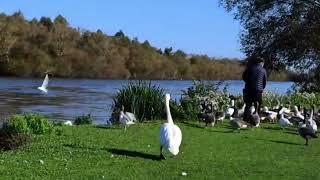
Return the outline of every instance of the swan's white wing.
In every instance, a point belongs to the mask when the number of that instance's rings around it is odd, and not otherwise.
[[[125,114],[130,120],[135,122],[136,120],[136,118],[134,114],[129,112],[126,112]]]
[[[46,74],[45,78],[41,87],[45,89],[47,89],[49,81],[49,79],[48,74]]]

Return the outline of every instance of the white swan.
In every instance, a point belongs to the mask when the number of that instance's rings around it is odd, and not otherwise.
[[[122,111],[120,113],[119,117],[119,121],[122,127],[123,126],[125,129],[126,131],[127,126],[129,126],[136,123],[134,121],[135,119],[136,121],[135,116],[133,120],[132,117],[129,117],[131,116],[129,113],[129,116],[125,113],[124,112],[124,108],[122,105]]]
[[[47,86],[48,88],[49,78],[48,74],[47,73],[41,87],[38,87],[38,89],[46,94],[48,93]]]
[[[179,153],[179,149],[182,139],[182,134],[180,128],[176,125],[174,123],[171,114],[169,104],[170,98],[170,94],[166,94],[165,97],[165,103],[167,118],[167,122],[162,125],[160,129],[160,157],[161,159],[165,159],[165,158],[162,153],[163,148],[164,149],[167,150],[172,154],[175,156]]]

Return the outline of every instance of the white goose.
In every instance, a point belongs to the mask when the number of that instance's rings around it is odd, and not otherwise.
[[[297,106],[294,106],[294,117],[297,117],[303,120],[306,119],[304,117],[299,110]]]
[[[182,134],[180,128],[176,125],[174,123],[171,114],[169,104],[170,98],[170,94],[166,94],[165,97],[165,103],[167,119],[167,122],[162,125],[160,129],[160,157],[161,159],[165,159],[165,158],[162,153],[163,148],[168,151],[175,156],[179,153],[179,149],[182,139]]]
[[[235,110],[234,108],[235,106],[235,102],[232,98],[231,100],[231,104],[228,108],[226,112],[226,116],[229,117],[230,117],[234,114]]]
[[[39,90],[46,94],[48,93],[48,90],[47,89],[49,81],[49,77],[47,73],[46,74],[46,75],[41,87],[38,87]]]
[[[312,108],[309,119],[307,120],[309,124],[316,133],[317,131],[317,125],[315,121],[313,119],[313,114],[314,112]]]
[[[283,129],[288,126],[292,126],[293,124],[286,118],[285,118],[283,113],[284,109],[281,109],[279,112],[280,117],[279,120],[279,124],[282,129]]]
[[[133,124],[135,124],[134,120],[137,120],[135,119],[131,119],[133,118],[129,116],[125,113],[124,112],[124,108],[122,105],[122,111],[120,111],[119,120],[120,124],[125,128],[125,131],[127,127]]]

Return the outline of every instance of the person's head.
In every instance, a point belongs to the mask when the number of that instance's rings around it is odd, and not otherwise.
[[[264,59],[260,57],[256,57],[255,59],[255,63],[258,64],[260,64],[263,68],[264,64]]]

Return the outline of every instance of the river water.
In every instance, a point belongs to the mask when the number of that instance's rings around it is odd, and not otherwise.
[[[105,124],[110,117],[112,105],[112,98],[122,86],[124,86],[130,81],[124,80],[103,80],[81,79],[58,79],[54,78],[50,80],[48,89],[49,91],[48,95],[43,94],[36,88],[42,84],[42,79],[35,79],[13,78],[2,77],[0,80],[0,117],[13,113],[22,112],[29,112],[42,114],[53,120],[57,121],[74,120],[76,116],[83,115],[90,113],[94,120],[94,124]],[[166,93],[170,93],[174,99],[180,99],[182,90],[185,90],[192,85],[192,81],[176,81],[167,80],[163,81],[151,81],[152,84],[155,84],[163,88]],[[291,82],[268,82],[267,85],[266,90],[281,94],[286,93],[291,87],[293,83]],[[241,93],[244,85],[243,81],[226,81],[223,83],[228,84],[228,90],[230,94],[237,94]]]

